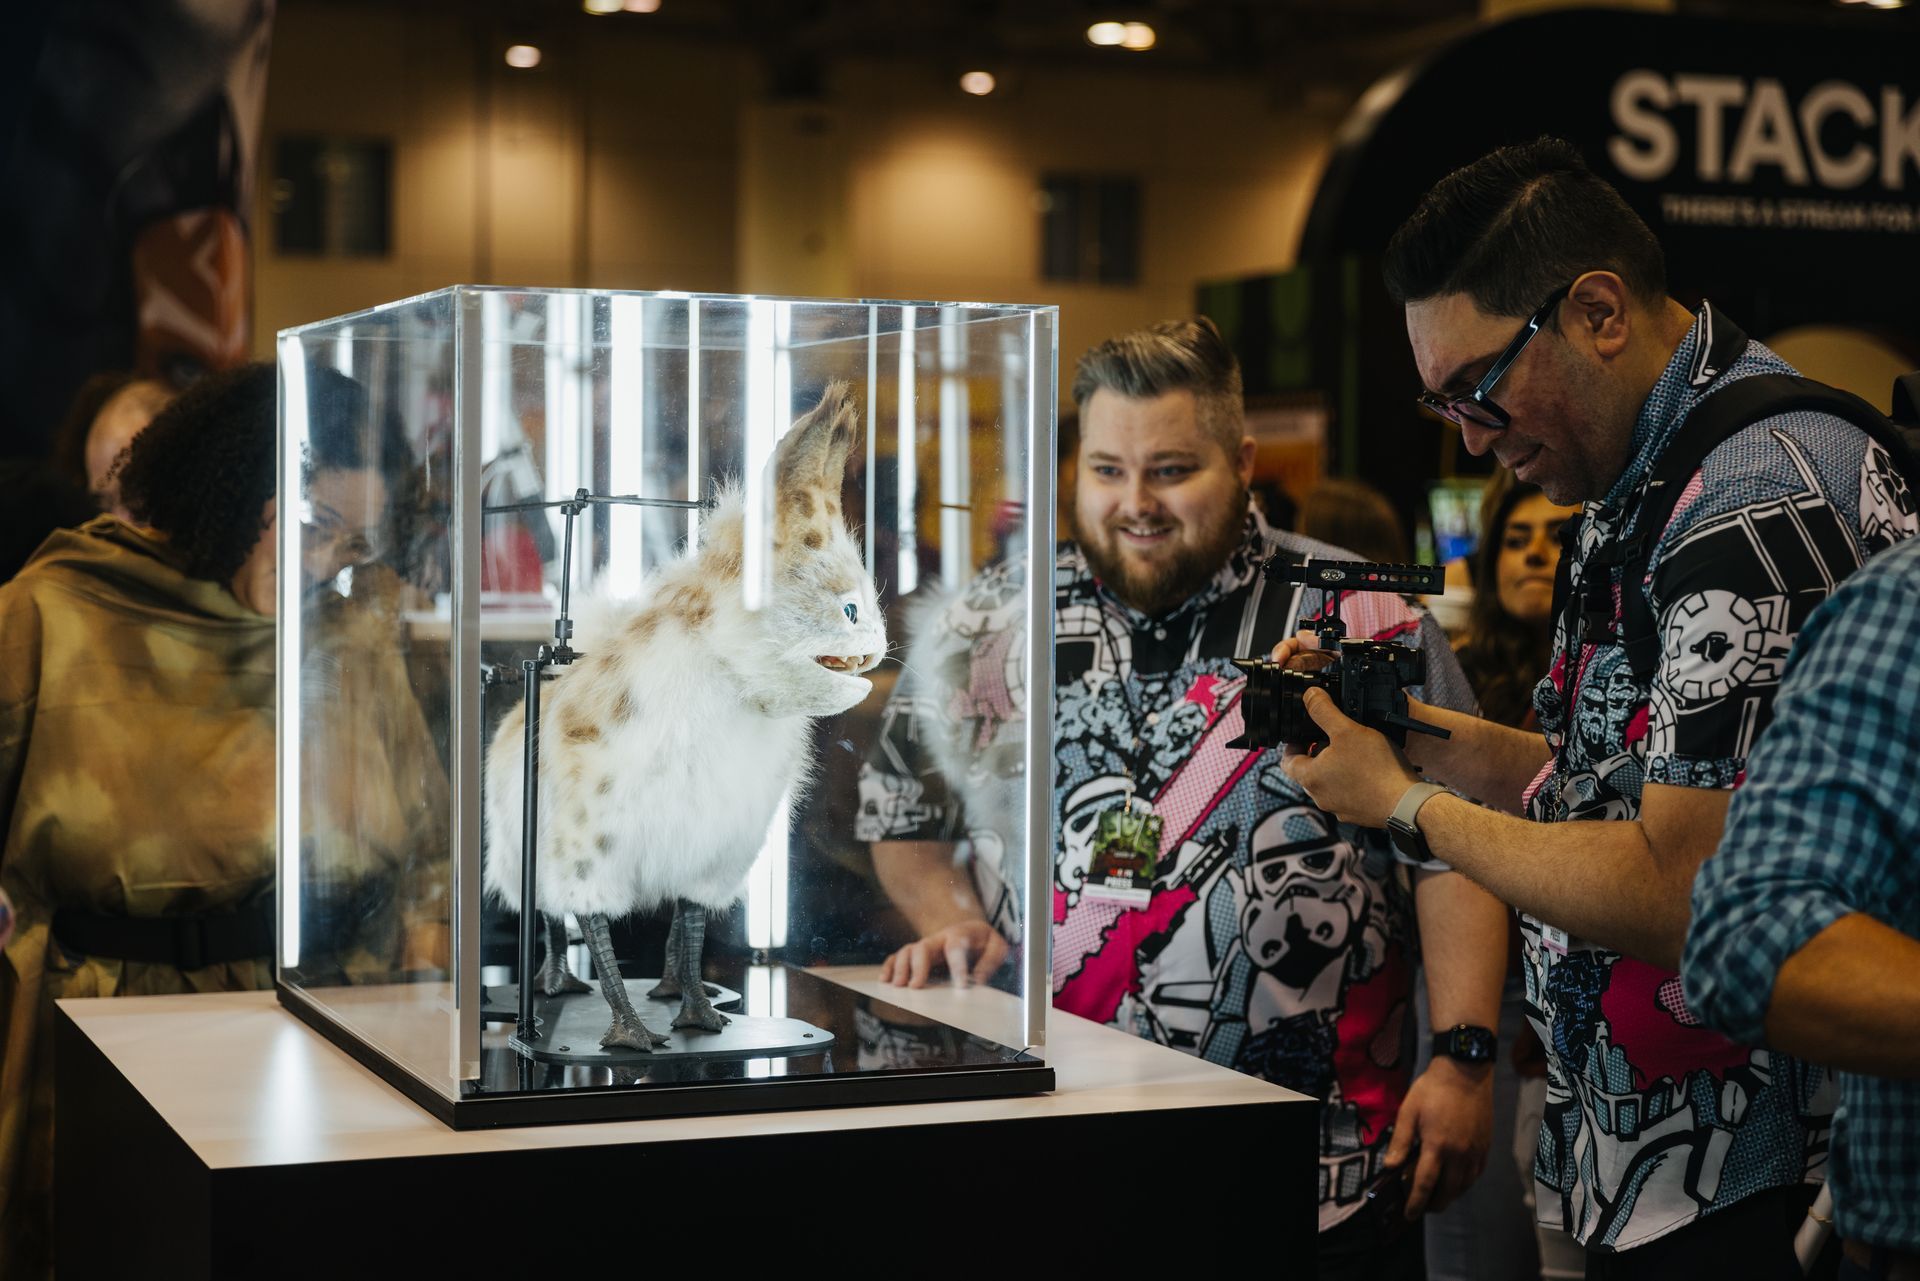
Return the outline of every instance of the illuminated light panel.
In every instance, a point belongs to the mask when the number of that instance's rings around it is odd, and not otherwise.
[[[959,84],[963,91],[974,96],[985,96],[993,92],[997,82],[991,73],[977,70],[967,72],[960,77]]]
[[[605,15],[621,11],[622,5],[621,0],[583,0],[582,8],[586,13],[594,15]]]
[[[280,832],[278,854],[281,885],[303,885],[301,861],[302,823],[300,774],[301,708],[298,685],[286,676],[302,670],[303,596],[298,542],[302,525],[311,523],[309,513],[300,510],[299,499],[309,434],[306,354],[298,339],[289,337],[279,341],[280,390],[282,418],[276,512],[278,536],[278,633],[280,682],[277,694],[280,772],[276,809]],[[294,969],[301,964],[302,946],[301,895],[293,893],[279,895],[281,968]]]
[[[623,7],[626,12],[648,14],[657,12],[661,6],[661,0],[625,0]]]
[[[532,69],[540,64],[542,56],[540,49],[532,45],[518,44],[509,47],[505,53],[505,60],[508,66],[518,69]]]
[[[1121,47],[1133,51],[1144,51],[1153,48],[1158,38],[1152,27],[1145,23],[1129,22],[1124,25]]]
[[[1095,23],[1086,30],[1086,38],[1090,44],[1103,47],[1120,46],[1126,37],[1126,24],[1108,21]]]

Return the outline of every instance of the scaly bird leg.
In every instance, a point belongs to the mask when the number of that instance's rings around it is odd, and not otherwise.
[[[600,1043],[606,1047],[621,1046],[642,1051],[651,1051],[669,1040],[668,1036],[655,1033],[643,1024],[630,1002],[611,943],[607,916],[596,912],[583,918],[582,923],[603,994],[612,1010],[612,1023]]]
[[[731,1021],[712,1006],[702,975],[702,957],[706,924],[705,907],[685,899],[679,902],[681,1010],[672,1021],[673,1028],[697,1028],[718,1032]]]
[[[548,997],[591,991],[590,986],[571,972],[568,961],[568,939],[564,915],[543,914],[546,930],[545,938],[546,948],[542,965],[536,977],[537,989]]]
[[[669,933],[666,943],[662,979],[647,993],[651,999],[676,999],[682,995],[681,980],[681,919],[677,900],[671,914]]]

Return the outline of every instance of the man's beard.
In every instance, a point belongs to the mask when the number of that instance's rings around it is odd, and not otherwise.
[[[1149,617],[1167,613],[1203,589],[1246,538],[1248,490],[1240,485],[1231,503],[1224,506],[1212,526],[1193,530],[1194,540],[1176,545],[1169,554],[1145,566],[1128,558],[1119,546],[1113,523],[1140,524],[1135,521],[1110,522],[1096,531],[1083,527],[1077,507],[1072,512],[1072,534],[1094,575],[1120,602]]]

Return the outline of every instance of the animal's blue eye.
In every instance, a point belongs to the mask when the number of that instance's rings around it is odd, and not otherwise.
[[[853,603],[848,603],[843,606],[843,611],[845,615],[850,623],[857,623],[858,612],[857,605]]]

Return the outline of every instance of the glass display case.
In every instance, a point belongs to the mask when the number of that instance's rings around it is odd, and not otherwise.
[[[1057,316],[1053,307],[456,287],[280,333],[278,994],[286,1006],[430,1111],[455,1127],[1013,1094],[1053,1088],[1045,1058],[1051,762],[1051,672]],[[895,1006],[874,967],[917,935],[910,884],[931,887],[991,923],[973,935],[972,978],[941,994],[939,1019]]]

